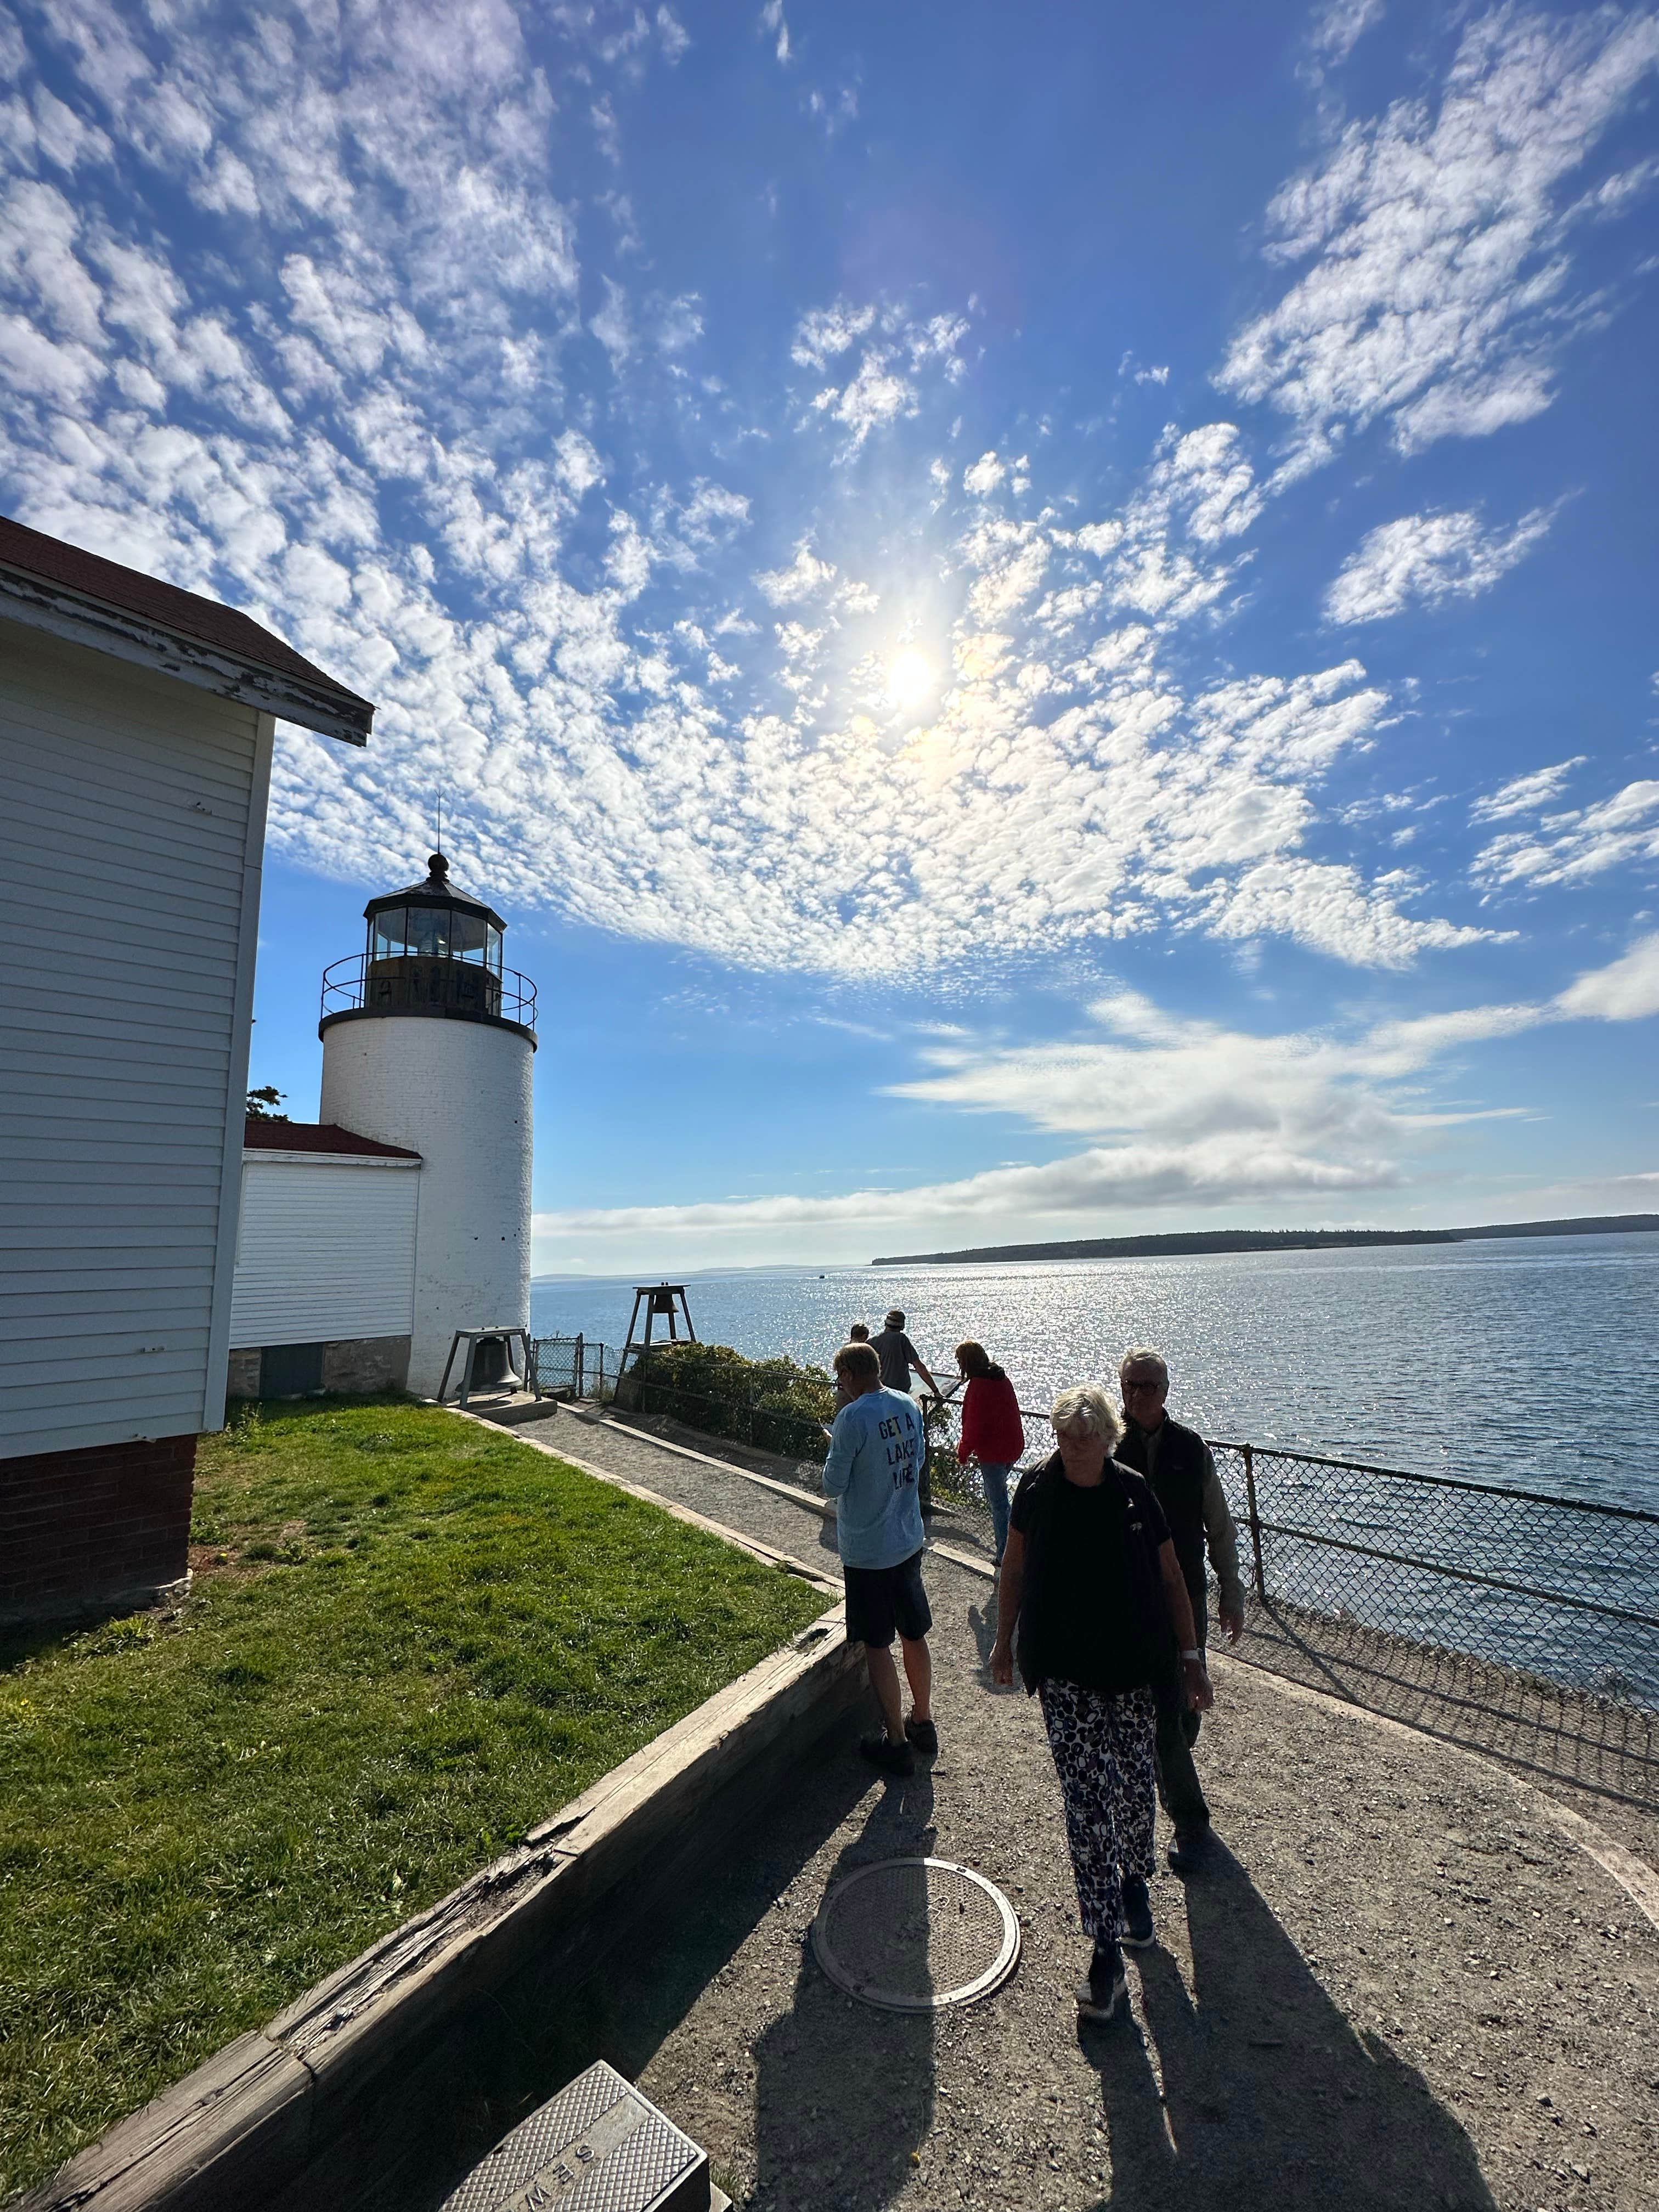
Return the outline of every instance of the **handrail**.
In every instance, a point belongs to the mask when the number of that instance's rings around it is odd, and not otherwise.
[[[1257,1442],[1245,1443],[1231,1439],[1206,1438],[1211,1449],[1264,1454],[1303,1464],[1358,1473],[1437,1487],[1474,1492],[1484,1497],[1500,1497],[1553,1507],[1569,1506],[1574,1510],[1659,1526],[1659,1512],[1575,1498],[1566,1498],[1520,1488],[1354,1462]]]
[[[537,987],[532,980],[516,969],[491,968],[481,963],[458,961],[449,964],[487,980],[487,989],[495,1004],[487,1010],[497,1018],[534,1030],[537,1018]],[[323,972],[321,990],[321,1014],[362,1011],[366,1002],[368,955],[362,951],[333,962]]]

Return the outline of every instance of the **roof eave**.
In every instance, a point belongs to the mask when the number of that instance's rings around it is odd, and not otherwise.
[[[374,714],[373,704],[337,687],[309,684],[301,678],[262,665],[227,648],[191,638],[149,618],[107,604],[15,568],[0,565],[0,612],[37,629],[151,668],[315,732],[360,747],[367,744]]]

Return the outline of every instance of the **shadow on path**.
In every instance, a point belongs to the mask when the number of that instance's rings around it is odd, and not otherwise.
[[[1218,1846],[1211,1870],[1186,1886],[1195,1994],[1190,1997],[1172,1959],[1159,1948],[1138,1960],[1150,2046],[1132,2019],[1080,2031],[1080,2045],[1100,2078],[1112,2150],[1112,2212],[1310,2212],[1340,2205],[1347,2212],[1494,2212],[1494,2203],[1465,2130],[1383,2039],[1356,2031],[1324,1991],[1238,1863]]]
[[[401,2124],[398,2141],[382,2144],[373,2160],[373,2180],[359,2173],[337,2190],[311,2176],[273,2212],[310,2212],[323,2201],[351,2204],[354,2212],[415,2212],[439,2204],[501,2136],[598,2057],[605,2059],[634,2081],[869,1789],[869,1773],[852,1753],[850,1724],[829,1737],[823,1759],[798,1779],[788,1799],[762,1812],[752,1840],[663,1898],[591,1972],[572,1980],[552,1961],[532,1960],[500,1996],[478,2004],[428,2063],[432,2087],[419,2123]]]
[[[793,2006],[768,2028],[756,2045],[756,2182],[748,2212],[871,2212],[891,2203],[911,2173],[913,2155],[933,2127],[935,2079],[933,2017],[880,2010],[847,1996],[827,1980],[807,1941],[804,1945]],[[825,1884],[825,1895],[836,1881],[860,1865],[890,1857],[933,1856],[936,1842],[931,1777],[921,1770],[913,1778],[888,1784],[858,1836],[841,1853]],[[881,2116],[875,2130],[860,2125],[860,2113]]]

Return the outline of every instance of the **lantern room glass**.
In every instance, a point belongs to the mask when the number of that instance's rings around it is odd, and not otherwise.
[[[424,902],[379,910],[370,924],[369,956],[373,962],[408,957],[449,959],[482,965],[498,976],[502,971],[501,930],[482,915],[458,908]]]

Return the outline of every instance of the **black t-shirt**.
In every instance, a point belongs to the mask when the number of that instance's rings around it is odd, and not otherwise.
[[[1109,1475],[1098,1486],[1081,1487],[1058,1473],[1052,1485],[1051,1517],[1046,1538],[1039,1631],[1043,1672],[1111,1695],[1152,1680],[1152,1667],[1130,1576],[1128,1514],[1121,1485]],[[1149,1489],[1144,1492],[1145,1539],[1154,1553],[1169,1537],[1168,1522]],[[1029,1528],[1036,1503],[1036,1481],[1023,1481],[1011,1511],[1011,1523],[1024,1535]]]

